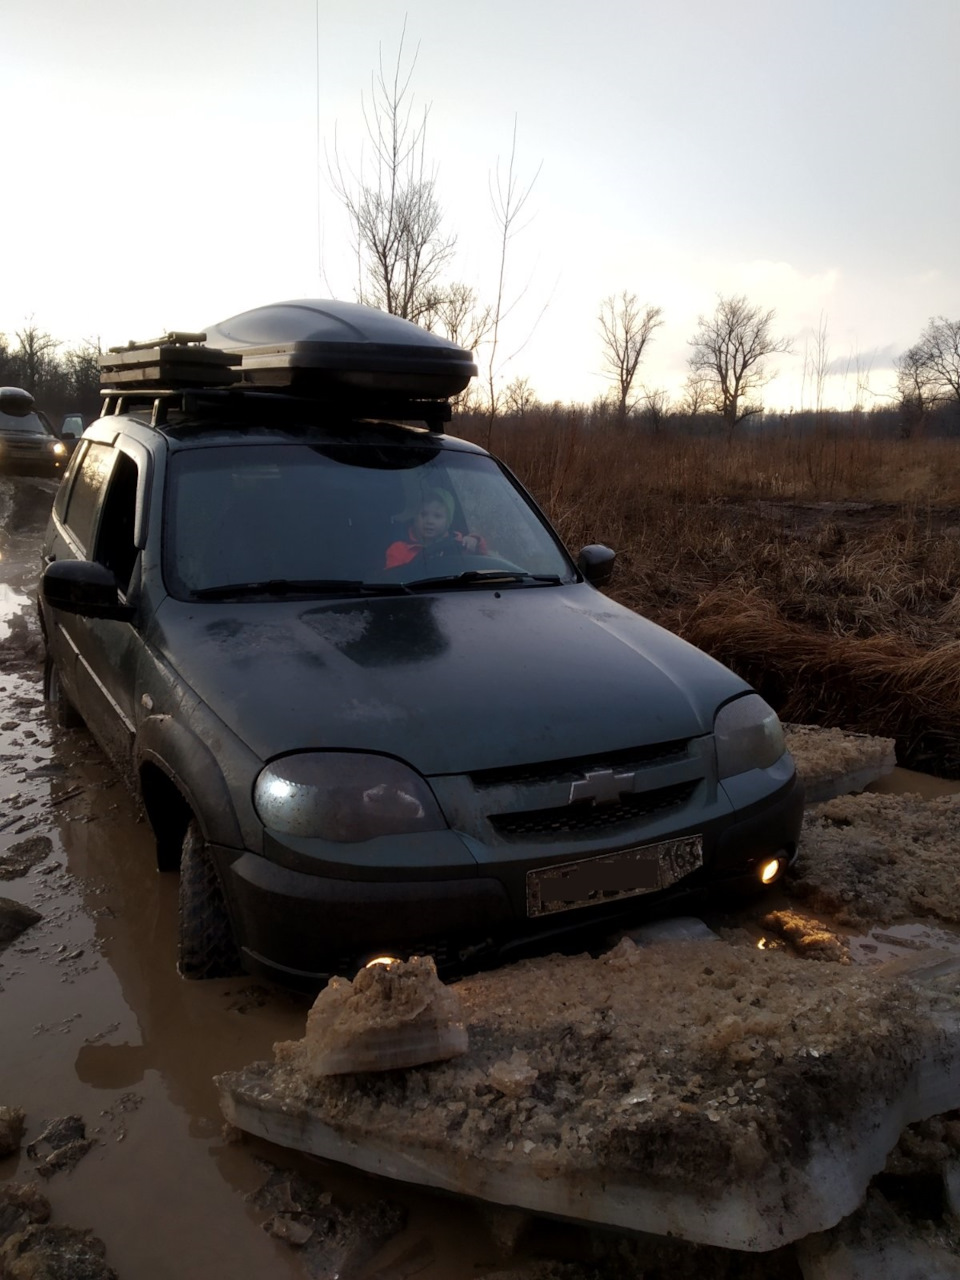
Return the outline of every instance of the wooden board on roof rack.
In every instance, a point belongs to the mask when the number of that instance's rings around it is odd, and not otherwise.
[[[235,384],[239,379],[239,372],[231,366],[235,358],[222,351],[204,346],[175,343],[161,343],[153,346],[135,345],[121,349],[114,349],[99,358],[102,385],[181,386],[227,386]]]

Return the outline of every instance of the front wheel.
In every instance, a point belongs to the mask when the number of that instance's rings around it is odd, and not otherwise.
[[[219,880],[206,843],[196,820],[191,819],[182,843],[179,889],[179,941],[178,970],[182,977],[192,980],[233,977],[242,972],[240,954],[233,933]]]
[[[57,669],[49,655],[44,661],[43,688],[43,696],[58,728],[69,729],[82,727],[84,722],[80,714],[67,697],[63,689]]]

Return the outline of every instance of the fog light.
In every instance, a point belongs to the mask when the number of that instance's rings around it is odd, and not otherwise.
[[[781,859],[775,858],[763,863],[760,868],[760,878],[763,884],[768,885],[773,883],[780,875],[783,863]]]

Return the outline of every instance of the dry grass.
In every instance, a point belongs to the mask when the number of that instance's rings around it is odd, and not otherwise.
[[[899,761],[947,776],[960,776],[960,441],[903,442],[861,434],[716,438],[652,435],[592,425],[574,410],[519,424],[496,423],[493,445],[545,507],[571,548],[600,541],[618,548],[618,570],[610,594],[704,648],[751,681],[788,720],[847,728],[896,738]]]

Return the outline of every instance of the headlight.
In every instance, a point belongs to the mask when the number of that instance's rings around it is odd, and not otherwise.
[[[266,827],[283,834],[347,842],[363,841],[375,837],[445,829],[446,825],[435,799],[426,782],[409,767],[387,756],[334,752],[316,752],[284,757],[263,768],[254,786],[254,802],[259,817]]]
[[[57,456],[61,456],[65,455],[67,451],[64,442],[58,441],[52,445],[52,452]]]
[[[716,715],[714,729],[719,775],[721,779],[757,768],[767,768],[780,759],[786,749],[782,726],[776,713],[758,694],[749,694],[724,706]]]

